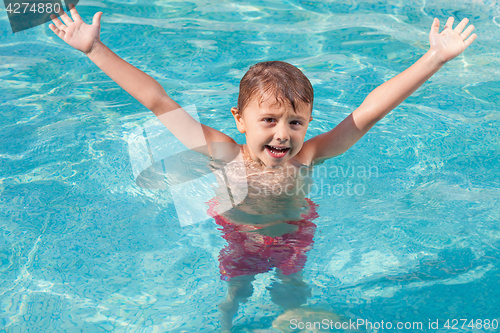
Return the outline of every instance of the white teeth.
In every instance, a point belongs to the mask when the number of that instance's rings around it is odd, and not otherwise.
[[[272,146],[269,147],[272,147],[273,149],[280,150],[285,150],[288,148],[280,148]]]

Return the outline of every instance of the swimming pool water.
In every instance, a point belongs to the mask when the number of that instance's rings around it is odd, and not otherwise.
[[[299,317],[401,322],[423,322],[423,332],[494,332],[483,327],[445,328],[446,319],[499,319],[500,229],[499,96],[500,88],[498,51],[500,7],[493,1],[249,1],[244,3],[227,1],[80,1],[78,10],[87,23],[96,11],[103,11],[101,38],[116,53],[156,79],[181,106],[195,105],[201,121],[245,142],[228,111],[236,104],[239,80],[250,65],[263,60],[285,60],[301,68],[316,89],[313,119],[306,138],[328,131],[355,109],[372,89],[403,70],[425,53],[432,18],[470,17],[479,39],[384,119],[347,153],[324,163],[313,178],[318,188],[308,196],[318,205],[317,231],[302,274],[312,293]],[[0,7],[0,332],[213,332],[220,329],[218,305],[226,296],[226,282],[219,279],[218,256],[225,243],[213,219],[180,227],[170,189],[142,189],[135,183],[127,139],[132,131],[155,117],[114,83],[83,55],[67,47],[46,25],[12,35],[4,7]],[[281,309],[272,302],[267,288],[275,278],[272,272],[256,276],[253,296],[239,308],[233,332],[291,332]],[[439,329],[429,328],[428,323],[439,320]],[[320,184],[339,185],[333,192]]]

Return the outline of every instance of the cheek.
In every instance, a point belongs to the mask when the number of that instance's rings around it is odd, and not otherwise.
[[[305,134],[305,130],[304,132],[296,133],[295,134],[293,137],[293,138],[296,143],[300,142],[303,143],[305,138],[306,132]]]
[[[294,139],[294,145],[295,149],[293,150],[297,149],[300,150],[302,147],[304,143],[305,136],[305,132],[304,134],[300,133],[302,134],[296,136]]]
[[[298,152],[302,149],[303,143],[298,144],[294,145],[294,152]]]

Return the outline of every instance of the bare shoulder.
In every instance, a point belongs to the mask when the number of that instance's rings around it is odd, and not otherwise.
[[[353,114],[351,114],[331,130],[311,138],[304,143],[302,149],[296,156],[298,160],[307,165],[319,164],[330,158],[343,154],[363,136],[369,128],[362,130],[360,130],[354,121]]]
[[[243,153],[242,145],[238,144],[231,138],[227,136],[228,139],[224,141],[222,140],[212,141],[214,140],[207,140],[208,155],[214,160],[225,163],[229,163],[238,159],[236,158]]]
[[[217,142],[224,142],[231,143],[237,145],[236,141],[234,139],[220,131],[206,125],[202,124],[203,131],[206,139],[208,143]]]
[[[302,148],[297,155],[296,155],[291,159],[289,163],[295,166],[299,167],[308,166],[312,166],[314,162],[314,158],[315,154],[314,146],[311,143],[309,139],[308,141],[304,142]]]

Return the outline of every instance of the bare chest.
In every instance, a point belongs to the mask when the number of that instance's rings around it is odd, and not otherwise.
[[[262,169],[244,161],[227,164],[218,174],[219,192],[222,194],[228,193],[234,206],[223,214],[235,223],[256,224],[265,224],[279,221],[300,220],[308,204],[304,197],[308,194],[308,186],[311,182],[308,169],[288,165],[284,167],[275,169]]]

